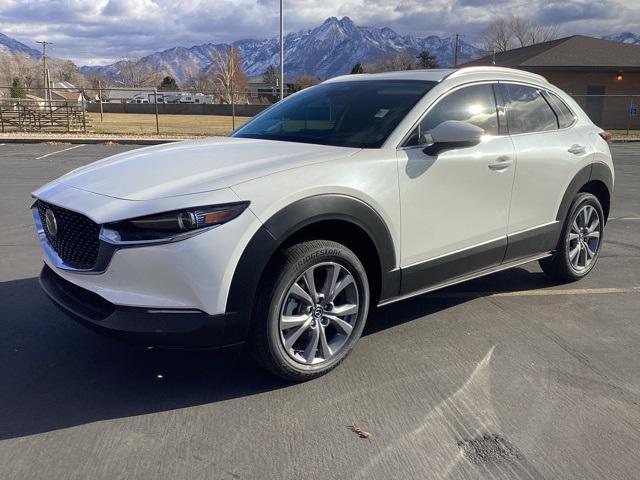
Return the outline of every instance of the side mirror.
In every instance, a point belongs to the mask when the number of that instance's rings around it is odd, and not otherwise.
[[[478,127],[467,122],[453,120],[449,120],[441,123],[427,133],[425,137],[430,137],[429,145],[423,150],[425,154],[432,156],[449,149],[470,147],[478,144],[485,132],[482,128]]]

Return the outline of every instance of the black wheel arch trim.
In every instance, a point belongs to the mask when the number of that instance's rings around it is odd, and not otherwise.
[[[390,231],[379,213],[370,205],[354,197],[342,194],[320,194],[301,199],[283,208],[267,220],[257,231],[247,245],[236,267],[229,291],[226,308],[227,312],[237,313],[232,337],[241,342],[246,337],[251,320],[252,308],[262,274],[273,255],[286,240],[303,228],[322,221],[339,220],[351,223],[363,230],[370,238],[376,249],[381,270],[381,286],[380,298],[384,299],[398,296],[400,289],[400,271],[396,266],[395,246]]]
[[[613,192],[613,175],[609,166],[602,162],[594,162],[582,168],[574,177],[567,188],[561,202],[556,217],[557,221],[564,222],[572,202],[576,195],[584,185],[595,180],[602,182],[608,190],[610,199]]]

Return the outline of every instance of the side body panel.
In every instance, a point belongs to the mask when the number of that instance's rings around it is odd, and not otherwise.
[[[500,264],[506,248],[506,233],[509,205],[515,168],[515,158],[512,143],[507,136],[488,137],[478,146],[443,152],[436,157],[427,156],[419,147],[399,151],[399,172],[402,207],[402,255],[401,264],[403,272],[402,292],[406,293],[440,281],[447,277]]]
[[[586,166],[592,163],[594,152],[589,140],[588,127],[575,126],[568,129],[515,135],[511,136],[516,151],[517,163],[508,229],[509,235],[546,225],[556,220],[556,215],[563,195],[576,173]],[[574,153],[570,152],[575,145]],[[577,146],[582,146],[582,152]]]

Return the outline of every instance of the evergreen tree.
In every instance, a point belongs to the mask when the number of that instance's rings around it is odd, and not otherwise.
[[[263,79],[266,84],[272,86],[279,85],[279,73],[274,65],[269,65],[265,71],[263,75]]]
[[[169,76],[165,76],[162,81],[158,87],[159,92],[160,91],[177,91],[179,90],[179,86],[177,85],[176,81],[173,77]]]
[[[418,68],[427,69],[431,69],[438,68],[438,65],[436,57],[432,55],[428,50],[423,50],[416,55],[417,60],[416,65],[417,63]]]
[[[356,63],[353,67],[350,73],[353,74],[360,74],[364,73],[363,67],[361,63]]]
[[[26,98],[27,90],[20,78],[15,77],[12,82],[10,92],[10,98]]]

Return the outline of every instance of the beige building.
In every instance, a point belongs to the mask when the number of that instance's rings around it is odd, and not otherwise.
[[[596,124],[606,129],[640,129],[640,46],[578,35],[577,35],[490,55],[467,63],[462,66],[491,65],[522,69],[540,74],[573,96]]]

